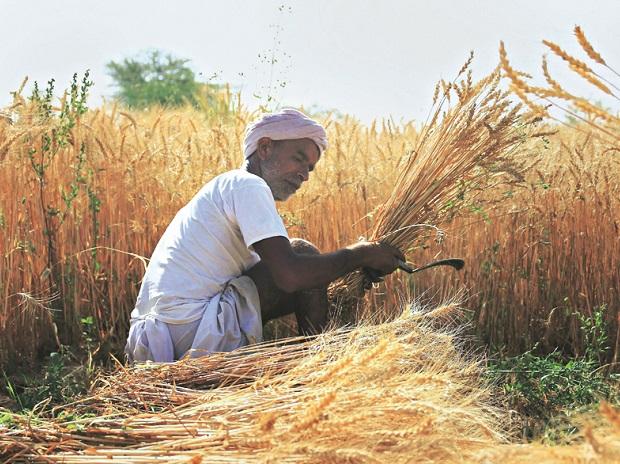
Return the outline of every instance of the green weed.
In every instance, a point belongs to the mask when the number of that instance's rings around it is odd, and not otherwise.
[[[529,438],[540,436],[551,441],[561,441],[575,432],[578,427],[572,423],[574,416],[594,409],[602,398],[614,402],[619,400],[618,382],[620,375],[606,373],[599,360],[604,358],[609,346],[607,335],[608,329],[604,319],[605,306],[601,306],[594,311],[591,318],[576,313],[580,323],[580,330],[587,348],[583,356],[568,359],[558,351],[543,355],[535,354],[537,345],[532,349],[518,356],[495,360],[488,365],[491,379],[499,385],[507,396],[510,408],[518,411],[525,417],[523,431],[524,435]]]
[[[11,379],[3,372],[4,389],[10,398],[14,400],[21,410],[31,410],[44,403],[53,404],[61,404],[73,401],[77,395],[85,393],[89,389],[92,373],[88,366],[76,365],[76,361],[65,346],[60,351],[51,353],[43,366],[42,371],[38,373],[26,374]]]

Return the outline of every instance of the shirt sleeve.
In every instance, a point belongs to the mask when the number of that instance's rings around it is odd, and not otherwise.
[[[232,200],[234,213],[244,241],[248,248],[258,241],[275,236],[283,236],[289,238],[283,222],[277,211],[272,194],[268,186],[259,184],[240,187],[232,191]]]

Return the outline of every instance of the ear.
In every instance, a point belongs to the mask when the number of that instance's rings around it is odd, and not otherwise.
[[[264,138],[259,139],[256,151],[257,156],[262,160],[268,159],[271,156],[273,149],[274,144],[271,138],[266,137],[262,137]]]

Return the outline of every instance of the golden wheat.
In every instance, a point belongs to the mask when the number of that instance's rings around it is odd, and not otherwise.
[[[580,26],[576,25],[574,29],[574,33],[579,43],[582,48],[592,60],[602,65],[606,65],[606,63],[602,57],[593,47],[587,39]]]
[[[203,458],[215,462],[282,460],[289,462],[325,462],[354,453],[373,462],[407,462],[412,455],[423,456],[430,462],[458,462],[487,447],[502,444],[506,431],[500,425],[500,412],[490,404],[490,389],[481,379],[480,363],[457,353],[453,333],[444,329],[431,329],[428,318],[407,314],[391,323],[364,326],[351,330],[338,330],[293,344],[270,344],[248,347],[233,353],[222,353],[208,358],[190,359],[171,365],[144,365],[120,369],[116,375],[102,379],[97,389],[65,410],[81,414],[90,410],[100,417],[73,419],[41,419],[35,424],[28,425],[15,415],[17,427],[0,437],[0,456],[15,462],[26,460],[53,462],[96,462],[110,456],[128,463],[149,461],[165,455],[166,460]],[[331,367],[350,357],[356,358],[355,368],[338,377],[313,378],[316,372],[335,370]],[[214,384],[213,374],[220,376]]]
[[[542,67],[545,78],[550,87],[549,89],[530,86],[520,78],[521,74],[512,68],[509,64],[504,44],[500,42],[499,52],[501,68],[512,83],[512,90],[526,105],[539,114],[543,114],[536,104],[529,99],[528,94],[545,99],[548,103],[567,113],[572,117],[586,123],[595,130],[594,135],[600,137],[612,146],[616,146],[620,138],[615,128],[620,122],[618,116],[591,103],[586,99],[574,95],[568,92],[555,80],[550,75],[546,58],[544,56]],[[559,45],[547,40],[542,41],[551,51],[569,64],[569,68],[587,82],[615,100],[620,100],[610,87],[618,90],[618,87],[597,73],[584,62],[567,53]],[[579,26],[576,26],[574,31],[580,45],[592,60],[605,66],[617,75],[591,46]],[[574,110],[561,105],[554,99],[560,99],[572,105]],[[545,116],[562,124],[567,123],[545,112]]]
[[[357,315],[385,317],[421,293],[438,300],[464,286],[471,289],[468,303],[482,339],[518,352],[540,339],[548,350],[561,343],[579,353],[583,346],[574,318],[564,314],[567,307],[587,315],[604,304],[615,361],[620,351],[617,301],[619,274],[617,230],[619,169],[611,137],[594,141],[599,127],[617,135],[617,124],[589,105],[590,119],[564,130],[542,124],[532,130],[539,138],[526,140],[524,127],[517,124],[522,150],[509,153],[506,161],[481,165],[462,187],[450,182],[449,163],[444,165],[448,187],[432,184],[440,168],[432,147],[448,154],[463,147],[440,143],[439,127],[449,132],[461,122],[467,126],[473,96],[481,94],[480,106],[495,106],[495,116],[505,111],[499,81],[486,79],[474,84],[466,67],[462,79],[450,84],[450,93],[459,92],[449,107],[463,110],[443,120],[439,111],[431,111],[426,129],[412,122],[396,124],[387,119],[364,125],[349,116],[318,115],[328,127],[331,146],[304,188],[280,209],[291,236],[305,237],[327,252],[348,244],[363,236],[376,239],[398,224],[433,223],[393,234],[407,246],[407,231],[418,236],[407,257],[418,264],[446,255],[464,256],[468,265],[459,273],[432,270],[409,277],[398,272],[367,294]],[[240,146],[245,125],[254,115],[241,111],[225,117],[208,116],[193,108],[130,111],[113,104],[84,113],[48,166],[43,182],[39,182],[28,152],[42,148],[44,136],[58,130],[56,119],[41,120],[33,103],[17,93],[0,124],[1,167],[0,187],[0,365],[19,366],[57,348],[56,330],[60,344],[79,344],[82,334],[81,319],[92,315],[97,354],[105,360],[110,350],[120,357],[130,314],[147,259],[174,213],[210,178],[241,163]],[[24,293],[45,297],[58,293],[49,317],[35,319],[17,308]],[[408,163],[426,160],[419,186],[408,176],[414,190],[393,190]],[[508,132],[504,125],[485,122],[471,134],[485,143]],[[525,84],[534,105],[560,94],[552,87],[544,94],[527,82],[528,76],[511,68],[514,75]],[[281,337],[295,332],[295,322],[268,326],[266,332]],[[430,219],[424,203],[444,213],[441,232]],[[430,198],[439,189],[446,194],[458,186],[456,202]],[[67,208],[62,198],[76,185],[78,195]],[[435,106],[449,106],[439,83]],[[464,147],[469,155],[483,147],[478,143]],[[395,221],[383,220],[391,203]],[[540,117],[526,114],[523,120],[532,125]],[[80,147],[85,147],[83,164],[78,175]],[[51,248],[46,229],[55,229]],[[554,307],[553,324],[544,325]],[[574,255],[582,257],[575,267]]]
[[[448,205],[458,202],[462,184],[475,185],[482,177],[487,181],[493,175],[500,176],[502,169],[491,174],[485,166],[505,164],[507,170],[519,171],[519,167],[511,156],[523,141],[523,137],[518,135],[516,129],[520,116],[518,107],[511,107],[506,94],[497,91],[499,73],[495,72],[474,85],[469,78],[453,83],[442,82],[443,98],[437,107],[429,125],[423,127],[420,141],[400,167],[400,174],[386,201],[374,213],[375,222],[370,234],[370,239],[386,241],[407,252],[413,251],[421,238],[449,214]],[[330,290],[331,298],[337,302],[361,296],[363,285],[363,275],[358,272],[333,285]],[[443,102],[449,103],[450,91],[459,88],[459,101],[452,108],[444,109]]]

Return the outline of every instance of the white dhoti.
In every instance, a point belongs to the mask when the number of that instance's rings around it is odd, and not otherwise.
[[[173,324],[158,320],[157,314],[148,314],[132,320],[128,339],[125,349],[129,362],[142,362],[146,361],[163,362],[172,362],[184,356],[199,357],[215,352],[228,352],[240,347],[262,341],[263,333],[258,291],[252,279],[247,276],[240,276],[230,281],[222,291],[205,303],[205,308],[200,319],[189,323]]]

